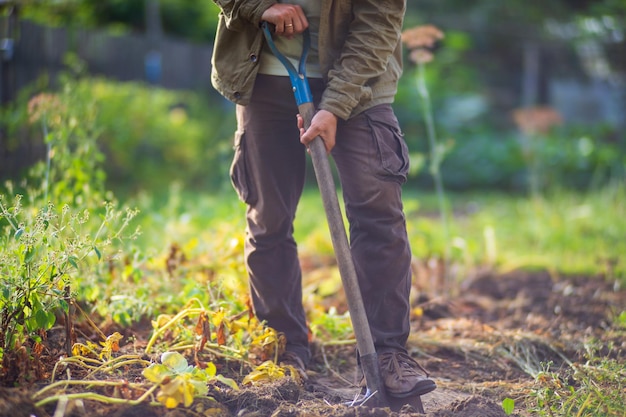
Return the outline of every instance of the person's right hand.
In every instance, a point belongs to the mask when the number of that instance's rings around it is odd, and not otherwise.
[[[280,3],[276,3],[268,8],[262,15],[262,20],[269,22],[275,26],[275,33],[280,36],[284,36],[290,38],[297,34],[302,33],[309,26],[308,21],[302,9],[299,5]]]
[[[339,119],[332,113],[326,110],[320,109],[312,118],[310,126],[305,130],[303,117],[299,114],[297,116],[297,125],[300,131],[300,139],[301,143],[308,147],[311,142],[318,136],[322,139],[327,152],[329,154],[336,144],[337,121]]]

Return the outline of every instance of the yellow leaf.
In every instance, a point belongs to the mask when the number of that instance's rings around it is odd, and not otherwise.
[[[157,398],[166,408],[174,408],[178,405],[179,401],[176,398],[167,396],[168,397],[163,397],[159,399],[158,395]]]
[[[162,327],[166,324],[172,319],[171,315],[162,314],[157,317],[156,321],[154,320],[153,319],[152,324],[153,328],[157,329]]]
[[[153,364],[146,368],[142,371],[142,375],[151,382],[156,383],[161,383],[165,377],[171,374],[167,367],[161,364]]]
[[[183,388],[183,393],[184,403],[185,407],[189,407],[193,402],[195,390],[194,385],[189,382],[185,382],[183,385],[182,390]]]
[[[225,319],[225,313],[223,309],[220,309],[220,310],[214,313],[211,321],[213,325],[217,327],[220,326]]]
[[[213,377],[216,375],[217,371],[216,365],[212,362],[208,362],[206,365],[206,369],[204,370],[209,377]]]
[[[242,383],[245,385],[251,384],[255,384],[261,382],[273,381],[281,378],[285,376],[284,369],[277,365],[271,361],[267,361],[256,367],[257,368],[250,373],[245,377]]]
[[[118,332],[116,332],[111,335],[107,337],[105,342],[99,342],[103,346],[102,351],[99,355],[100,359],[106,358],[107,360],[111,359],[112,353],[119,351],[119,341],[124,337]]]

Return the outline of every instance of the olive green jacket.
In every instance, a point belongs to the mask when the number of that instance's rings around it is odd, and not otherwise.
[[[375,105],[392,102],[397,89],[397,82],[402,72],[401,31],[406,4],[406,0],[321,0],[321,17],[318,49],[321,69],[327,85],[318,108],[327,110],[345,120]],[[260,28],[261,16],[266,9],[277,2],[273,0],[213,0],[221,9],[212,60],[212,85],[226,98],[238,104],[245,105],[249,102],[258,70],[259,54],[266,53],[263,49],[263,34]]]

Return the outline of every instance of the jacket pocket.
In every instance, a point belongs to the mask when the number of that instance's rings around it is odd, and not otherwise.
[[[256,202],[256,197],[251,184],[250,179],[248,165],[246,160],[245,143],[245,133],[241,131],[237,131],[235,134],[234,145],[234,155],[230,170],[230,176],[231,182],[240,200],[250,206]]]
[[[376,111],[366,113],[371,130],[380,168],[376,169],[378,175],[401,183],[406,182],[409,169],[409,151],[402,132],[396,118],[391,109],[387,111]]]

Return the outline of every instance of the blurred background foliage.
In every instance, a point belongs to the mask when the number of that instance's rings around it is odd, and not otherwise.
[[[146,29],[146,8],[147,2],[143,0],[24,0],[18,3],[22,4],[22,13],[25,18],[49,25],[74,26],[89,28],[104,28],[119,33],[137,32],[142,34]],[[177,0],[159,0],[159,5],[161,12],[161,24],[164,32],[169,35],[186,39],[196,42],[211,42],[214,36],[219,8],[211,1]]]
[[[512,191],[527,190],[532,169],[541,177],[541,188],[565,187],[588,188],[623,178],[626,161],[625,123],[622,110],[626,109],[626,60],[624,56],[626,3],[619,0],[585,1],[548,0],[538,3],[515,0],[504,2],[446,0],[408,1],[406,28],[431,23],[445,31],[445,38],[434,48],[435,58],[426,68],[426,80],[430,92],[437,129],[445,156],[441,169],[448,190],[497,189]],[[192,189],[215,190],[229,187],[227,173],[231,155],[231,139],[234,128],[233,107],[207,88],[190,91],[166,90],[142,81],[121,82],[91,75],[76,55],[69,66],[73,88],[98,103],[97,124],[101,129],[100,143],[106,156],[105,168],[110,188],[127,192],[167,189],[169,182],[178,181]],[[20,18],[52,26],[90,28],[118,34],[146,34],[148,7],[154,0],[18,0]],[[579,118],[580,109],[562,111],[563,122],[529,139],[511,117],[514,110],[527,106],[558,107],[553,89],[576,78],[579,97],[589,85],[622,92],[611,109],[590,120]],[[412,154],[411,184],[424,188],[433,187],[428,170],[428,146],[420,99],[416,89],[416,67],[408,59],[394,104]],[[165,36],[211,45],[219,10],[212,1],[161,0],[159,29]],[[44,143],[38,128],[23,129],[26,103],[34,93],[60,85],[58,78],[47,82],[45,78],[3,109],[3,121],[6,130],[5,151],[10,153],[25,137]],[[539,68],[530,84],[525,83],[529,75],[525,54],[529,45],[538,47]],[[584,51],[600,47],[602,63]],[[2,174],[19,178],[19,172]]]

